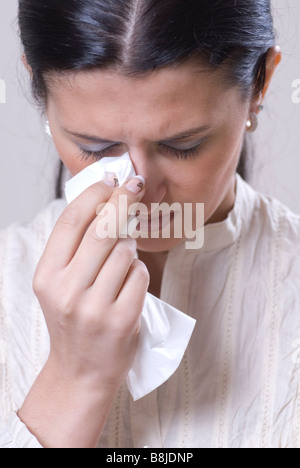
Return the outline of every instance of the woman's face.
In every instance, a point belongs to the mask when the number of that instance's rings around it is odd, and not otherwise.
[[[186,64],[179,67],[161,69],[141,78],[126,78],[114,70],[83,72],[49,81],[48,86],[49,91],[47,111],[54,142],[61,159],[73,176],[102,157],[119,157],[128,151],[136,172],[146,179],[146,193],[141,202],[147,206],[150,214],[152,203],[180,204],[189,203],[196,209],[196,203],[205,203],[205,223],[218,222],[225,218],[234,205],[235,195],[235,174],[244,138],[250,103],[241,100],[238,89],[224,90],[219,72],[212,74],[196,72],[192,65]],[[150,236],[146,239],[138,239],[138,250],[153,252],[167,251],[183,241],[175,237],[154,239]]]

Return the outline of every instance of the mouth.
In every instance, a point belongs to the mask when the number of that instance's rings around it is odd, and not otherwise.
[[[140,231],[149,232],[159,232],[163,230],[163,228],[173,223],[175,215],[174,212],[172,212],[165,215],[164,216],[161,212],[159,216],[153,216],[155,215],[145,217],[141,216],[138,217],[139,221],[137,227]]]

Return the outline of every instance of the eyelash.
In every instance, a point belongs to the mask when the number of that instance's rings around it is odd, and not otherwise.
[[[78,157],[85,161],[91,157],[97,161],[105,157],[112,155],[118,145],[119,144],[115,144],[101,151],[95,152],[80,149],[80,154],[79,152]],[[166,145],[160,145],[164,147],[165,151],[174,155],[179,159],[187,159],[192,158],[198,155],[201,146],[202,146],[203,142],[195,147],[188,150],[180,150],[170,147]]]

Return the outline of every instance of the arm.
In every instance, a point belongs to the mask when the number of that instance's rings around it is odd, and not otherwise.
[[[44,447],[51,448],[96,447],[108,417],[117,392],[127,375],[133,362],[137,345],[141,314],[149,282],[149,274],[144,264],[135,258],[136,243],[133,239],[101,238],[97,235],[98,219],[95,215],[98,205],[109,202],[116,208],[118,233],[128,219],[128,213],[119,213],[119,195],[127,195],[129,204],[137,203],[144,194],[144,188],[137,194],[123,186],[114,190],[101,182],[91,187],[66,208],[54,229],[37,269],[33,283],[34,291],[39,301],[45,317],[50,337],[50,353],[48,361],[34,384],[18,414],[20,419]],[[137,179],[136,184],[140,186],[141,181]]]
[[[58,369],[48,361],[31,390],[18,414],[20,419],[26,424],[29,431],[36,436],[43,447],[48,448],[89,448],[96,447],[107,419],[117,391],[113,389],[104,390],[99,383],[94,385],[90,382],[72,379],[67,379],[59,373]]]

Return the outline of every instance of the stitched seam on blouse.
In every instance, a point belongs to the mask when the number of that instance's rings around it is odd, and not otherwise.
[[[295,379],[297,380],[296,384],[296,388],[295,409],[292,430],[291,429],[292,435],[292,439],[291,437],[293,447],[291,448],[300,448],[300,365],[298,361],[298,356],[297,358],[297,362],[295,362],[295,367],[293,371],[295,375]]]
[[[190,375],[188,355],[186,352],[183,358],[183,362],[182,362],[184,374],[184,379],[185,383],[184,388],[184,406],[183,425],[182,448],[188,448],[190,421],[190,399],[191,401],[190,394]],[[190,316],[190,303],[192,283],[191,279],[194,269],[194,265],[196,261],[197,256],[192,254],[191,262],[189,265],[189,278],[188,285],[189,283],[188,292],[188,299],[187,310]]]
[[[121,418],[121,406],[123,390],[123,387],[121,387],[117,395],[115,402],[114,411],[113,410],[112,426],[113,430],[112,431],[112,442],[113,448],[120,448],[120,440]]]
[[[7,408],[8,386],[8,377],[7,360],[6,356],[5,348],[7,348],[6,340],[7,336],[6,321],[6,314],[5,309],[3,305],[4,295],[4,281],[3,277],[4,273],[4,268],[6,264],[6,259],[5,255],[7,252],[7,243],[5,238],[5,242],[1,242],[0,259],[1,263],[0,276],[0,337],[1,343],[3,347],[3,362],[0,363],[0,369],[2,374],[1,383],[2,391],[2,395],[4,395],[4,408],[5,413]],[[8,414],[4,414],[6,419],[7,415]]]
[[[299,377],[298,379],[297,392],[296,403],[295,416],[295,420],[293,434],[293,440],[294,448],[300,448],[299,432],[300,430],[300,396]]]
[[[184,378],[185,382],[184,401],[184,422],[182,442],[182,448],[187,448],[188,446],[187,442],[188,442],[189,431],[190,421],[190,378],[188,358],[187,354],[185,354],[183,358]]]
[[[40,372],[40,358],[42,345],[41,341],[42,333],[41,315],[42,311],[38,301],[34,302],[35,306],[34,308],[35,312],[33,327],[34,332],[33,336],[34,342],[34,348],[33,361],[35,376],[37,377]],[[45,229],[48,220],[46,220],[45,224],[41,221],[37,224],[37,228],[33,231],[38,233],[37,234],[38,255],[42,256],[44,250],[46,245],[46,238]],[[38,257],[37,261],[41,260]]]
[[[4,286],[4,273],[7,269],[8,256],[10,251],[9,240],[11,240],[10,227],[5,233],[5,241],[3,244],[2,251],[0,254],[0,259],[2,259],[1,266],[0,288],[1,300],[0,304],[2,305],[0,315],[0,331],[2,335],[2,339],[5,347],[5,362],[1,365],[3,373],[3,383],[4,405],[5,417],[7,418],[9,414],[13,409],[13,396],[11,379],[10,374],[10,370],[11,366],[9,352],[7,316],[7,310],[5,309],[6,301]]]
[[[241,235],[236,244],[233,263],[231,269],[230,290],[228,304],[226,310],[226,328],[222,348],[223,351],[221,356],[224,356],[223,365],[221,372],[222,374],[221,384],[218,391],[219,395],[217,403],[217,417],[219,421],[217,433],[217,448],[227,448],[228,438],[228,405],[230,394],[230,389],[232,382],[232,363],[233,349],[232,332],[234,313],[234,303],[236,292],[236,279],[238,268],[241,243]]]
[[[282,217],[280,213],[276,220],[276,232],[273,239],[273,244],[271,250],[271,257],[273,260],[271,263],[272,286],[271,293],[272,295],[270,308],[268,309],[269,313],[270,325],[268,332],[268,337],[266,347],[266,351],[264,354],[267,358],[266,365],[266,376],[263,388],[262,402],[262,438],[261,442],[262,448],[271,448],[272,441],[271,436],[271,424],[273,419],[272,414],[274,411],[274,405],[276,389],[275,383],[277,366],[275,358],[278,350],[278,339],[280,300],[280,267],[281,263],[280,252],[280,248],[282,240]]]

